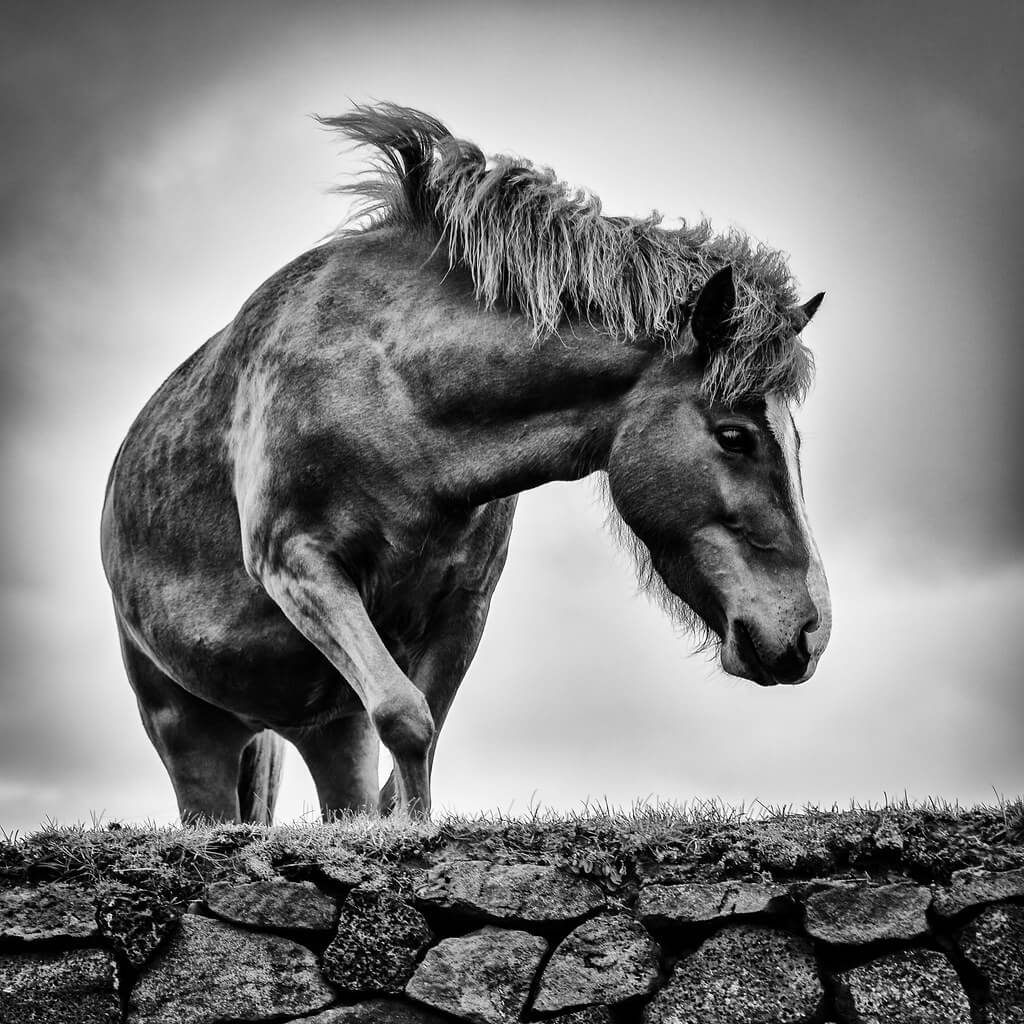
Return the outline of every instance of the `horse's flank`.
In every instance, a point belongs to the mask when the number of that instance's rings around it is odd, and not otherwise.
[[[447,249],[451,266],[466,266],[474,283],[476,296],[487,309],[502,304],[521,310],[529,317],[535,339],[554,334],[579,318],[598,323],[619,340],[656,339],[672,354],[692,355],[697,341],[686,329],[698,291],[715,272],[730,264],[735,271],[736,295],[728,345],[718,349],[704,367],[703,386],[707,397],[728,402],[774,393],[800,400],[813,378],[813,358],[798,335],[809,319],[808,310],[797,303],[796,284],[783,253],[754,243],[739,230],[716,236],[707,221],[671,230],[662,229],[657,213],[643,219],[602,216],[600,199],[581,190],[572,191],[548,169],[539,169],[524,159],[501,156],[487,160],[475,144],[453,137],[441,123],[415,110],[382,104],[320,121],[379,154],[376,174],[338,189],[363,200],[355,218],[370,226],[386,224],[432,233]]]

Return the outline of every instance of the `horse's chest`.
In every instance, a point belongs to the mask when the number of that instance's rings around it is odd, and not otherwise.
[[[465,594],[478,595],[486,601],[494,590],[504,564],[515,501],[509,503],[495,502],[480,511],[461,528],[451,527],[426,538],[413,557],[391,560],[374,581],[370,603],[370,614],[381,635],[398,659],[429,643],[431,635],[442,625],[451,625],[450,617],[457,616]]]

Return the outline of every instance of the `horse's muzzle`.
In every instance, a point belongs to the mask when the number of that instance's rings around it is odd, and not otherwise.
[[[751,627],[742,620],[736,620],[730,627],[730,636],[722,652],[723,668],[729,673],[747,678],[763,686],[790,685],[806,681],[813,673],[812,659],[808,637],[818,626],[816,615],[799,628],[793,640],[776,656],[769,654],[757,641]]]

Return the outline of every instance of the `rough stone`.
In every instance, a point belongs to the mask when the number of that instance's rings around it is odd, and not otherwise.
[[[0,1021],[16,1024],[117,1024],[120,1020],[120,1003],[117,991],[117,969],[113,956],[104,950],[75,950],[62,953],[22,953],[0,956]]]
[[[535,864],[497,864],[486,861],[468,860],[451,862],[431,869],[415,893],[420,904],[490,920],[528,922],[569,921],[580,918],[606,905],[606,895],[592,882],[569,874],[554,867]]]
[[[252,1020],[311,1013],[328,1005],[335,995],[321,977],[313,952],[289,939],[244,931],[222,922],[187,914],[163,951],[139,979],[131,993],[128,1024],[213,1024],[225,1018]]]
[[[695,877],[693,864],[680,864],[659,862],[653,863],[641,860],[637,863],[635,869],[637,879],[642,886],[687,884],[693,882]]]
[[[450,1018],[442,1016],[427,1008],[395,999],[383,998],[369,1000],[350,1006],[332,1008],[310,1017],[303,1017],[300,1024],[450,1024]]]
[[[592,1006],[568,1013],[545,1019],[545,1024],[613,1024],[613,1018],[609,1008],[602,1006]]]
[[[777,930],[740,925],[724,929],[705,941],[697,951],[678,963],[669,982],[643,1010],[643,1024],[802,1024],[816,1009],[823,995],[810,944],[805,940]]]
[[[101,932],[122,955],[135,967],[141,967],[150,960],[165,937],[173,930],[180,915],[179,911],[149,892],[125,887],[112,887],[97,899],[97,917]]]
[[[925,949],[912,949],[889,955],[848,971],[840,976],[846,986],[858,1019],[863,1024],[971,1024],[969,1001],[952,966],[943,954]]]
[[[971,908],[999,901],[1024,897],[1024,868],[1009,871],[997,872],[974,869],[966,869],[953,873],[949,889],[941,889],[935,894],[934,909],[942,916],[953,917]]]
[[[281,877],[280,876],[267,856],[261,852],[244,852],[238,856],[239,865],[249,877],[259,880],[273,880]]]
[[[1024,1024],[1024,906],[1004,905],[987,909],[965,926],[959,933],[960,945],[967,957],[989,981],[991,993],[991,1002],[988,1007],[988,1024]]]
[[[354,888],[341,907],[336,936],[324,953],[323,964],[325,976],[344,991],[351,993],[400,993],[412,975],[419,956],[434,936],[420,912],[403,900],[387,892]]]
[[[95,906],[91,897],[75,887],[65,883],[54,883],[32,888],[17,888],[0,893],[0,939],[15,939],[34,941],[58,939],[78,940],[91,938],[99,934]]]
[[[855,885],[833,886],[813,894],[806,901],[806,932],[813,937],[831,944],[863,944],[884,940],[910,940],[926,934],[928,930],[926,912],[931,901],[929,889],[909,883],[897,883],[888,885]]]
[[[351,888],[381,877],[383,873],[380,868],[353,852],[341,849],[333,849],[323,854],[316,868],[324,878],[337,885],[346,888]]]
[[[653,927],[661,927],[710,921],[735,916],[778,913],[783,907],[789,890],[783,886],[739,882],[687,883],[673,885],[653,884],[641,888],[636,912],[644,923]]]
[[[206,889],[206,902],[211,912],[227,921],[257,928],[314,932],[330,932],[333,928],[337,913],[337,901],[322,892],[311,882],[293,882],[278,880],[267,880],[242,884],[227,882],[212,883]]]
[[[528,996],[529,989],[548,945],[542,938],[522,931],[487,926],[462,937],[446,939],[428,951],[405,990],[409,996],[436,1009],[449,1013],[473,1024],[513,1024],[518,1021]]]
[[[543,973],[534,1009],[543,1013],[596,1004],[614,1004],[636,996],[646,995],[654,991],[659,982],[658,948],[642,925],[627,914],[598,916],[586,921],[567,936],[555,950]]]

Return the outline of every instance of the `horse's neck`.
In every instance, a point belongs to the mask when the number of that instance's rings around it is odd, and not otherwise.
[[[316,306],[350,317],[353,309],[377,331],[370,349],[389,366],[383,379],[399,383],[402,393],[381,396],[390,416],[412,416],[401,425],[421,465],[413,488],[427,487],[441,497],[474,504],[517,493],[552,480],[576,479],[604,466],[625,404],[654,359],[661,364],[660,352],[621,343],[584,323],[563,329],[561,337],[534,342],[524,316],[481,310],[473,296],[473,284],[464,270],[449,268],[445,253],[436,249],[434,240],[392,228],[381,228],[337,242],[330,251],[330,272],[324,275],[325,287],[345,289],[345,303],[318,302]]]
[[[552,480],[573,480],[604,467],[625,403],[652,357],[650,352],[624,345],[585,326],[534,344],[521,317],[482,313],[467,303],[465,317],[448,323],[441,334],[426,340],[404,364],[408,384],[428,422],[442,427],[436,434],[441,474],[437,489],[474,504],[526,490]]]

